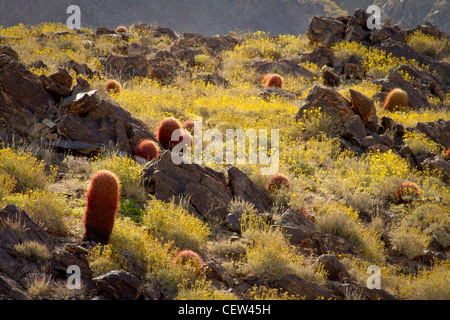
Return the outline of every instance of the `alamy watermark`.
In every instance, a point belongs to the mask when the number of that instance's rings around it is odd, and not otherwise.
[[[171,137],[171,141],[178,141],[182,138],[181,142],[174,146],[171,153],[172,161],[176,164],[190,164],[194,163],[199,164],[225,164],[234,165],[247,164],[262,165],[261,170],[261,175],[272,175],[278,172],[279,166],[279,129],[270,129],[270,144],[267,129],[248,129],[244,131],[243,129],[226,129],[225,138],[221,131],[217,129],[209,129],[202,132],[202,121],[194,121],[193,142],[193,152],[190,152],[191,138],[184,135],[180,129],[174,131]],[[209,142],[204,148],[204,142]]]
[[[371,274],[368,278],[366,282],[367,287],[370,289],[381,289],[381,272],[379,267],[375,265],[368,266],[367,273]]]
[[[381,10],[379,6],[375,5],[371,5],[367,8],[366,12],[370,14],[371,14],[368,18],[366,23],[369,30],[378,29],[382,28],[381,27]]]
[[[81,27],[81,10],[79,6],[77,5],[71,5],[67,8],[66,13],[70,15],[66,22],[67,27],[70,29],[80,29]]]

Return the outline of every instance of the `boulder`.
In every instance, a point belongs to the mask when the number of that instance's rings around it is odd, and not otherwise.
[[[333,90],[316,85],[315,85],[307,96],[304,104],[298,111],[295,117],[296,120],[303,118],[304,113],[312,109],[316,109],[320,108],[321,111],[334,119],[338,122],[344,122],[349,120],[356,115],[351,108],[352,107],[351,102],[346,99],[339,93]]]
[[[376,109],[374,101],[370,99],[361,93],[351,89],[349,89],[351,98],[351,104],[352,104],[351,108],[355,114],[359,115],[365,126],[371,131],[376,132],[378,127],[378,118],[376,114]]]
[[[305,54],[301,54],[300,62],[309,62],[315,64],[321,69],[324,65],[332,67],[336,67],[341,64],[335,56],[334,51],[329,48],[319,45],[314,48],[312,52]]]
[[[439,120],[432,122],[418,122],[416,126],[416,130],[424,134],[430,139],[446,148],[450,148],[450,120],[439,119]]]
[[[333,87],[339,86],[339,85],[341,82],[340,74],[332,68],[327,66],[324,66],[322,69],[323,84],[327,86],[335,86]]]
[[[113,270],[103,275],[93,278],[93,282],[95,283],[97,287],[98,293],[107,297],[113,300],[147,300],[148,296],[145,292],[145,288],[138,278],[128,272],[121,270]]]
[[[420,164],[424,170],[428,170],[432,173],[436,173],[442,177],[443,181],[448,182],[450,182],[450,162],[445,160],[439,156],[433,156],[435,157],[425,159],[425,160],[420,163]]]
[[[190,209],[204,218],[209,219],[217,219],[220,221],[224,221],[228,213],[228,205],[232,198],[232,194],[227,187],[227,183],[224,174],[216,171],[208,167],[203,167],[197,164],[188,164],[182,163],[178,165],[172,161],[171,152],[166,150],[162,152],[159,158],[147,163],[143,171],[143,180],[150,192],[154,194],[157,199],[165,201],[169,201],[174,197],[182,196],[189,199]]]
[[[270,212],[272,205],[272,201],[265,191],[260,188],[255,184],[240,170],[236,167],[231,167],[228,171],[228,186],[232,194],[236,199],[240,199],[252,204],[253,204],[256,210],[261,213],[266,212]]]
[[[9,56],[0,53],[0,119],[8,119],[3,122],[5,131],[5,140],[10,141],[13,135],[18,135],[23,138],[26,137],[32,124],[42,120],[55,109],[55,103],[51,95],[44,89],[38,76],[30,72],[25,66]]]
[[[18,61],[19,60],[19,56],[17,52],[15,50],[8,46],[0,46],[0,54],[3,54],[8,56]]]
[[[102,64],[106,71],[110,73],[121,77],[125,80],[128,80],[134,77],[149,77],[152,69],[152,67],[150,63],[146,57],[141,55],[139,56],[125,56],[111,55],[105,60],[100,60]]]
[[[31,296],[30,296],[22,286],[14,280],[6,275],[0,272],[0,296],[1,300],[32,300]]]
[[[222,86],[226,88],[229,87],[229,81],[225,78],[219,75],[219,74],[215,72],[211,74],[207,74],[199,75],[194,79],[202,81],[207,85],[210,84],[217,86]]]
[[[314,74],[307,69],[298,64],[298,62],[292,59],[281,59],[277,61],[260,61],[254,62],[247,67],[252,68],[256,71],[261,74],[273,73],[275,69],[279,73],[285,75],[292,75],[298,77],[302,77],[308,80],[313,80]]]
[[[313,283],[308,282],[295,275],[288,275],[274,282],[273,287],[281,289],[287,292],[288,294],[296,296],[300,298],[304,298],[307,300],[328,299],[332,299],[337,297],[328,291],[328,290]]]
[[[316,273],[321,266],[323,270],[327,272],[327,280],[339,281],[342,277],[341,273],[347,276],[349,276],[346,268],[339,260],[336,255],[332,254],[324,254],[319,256],[313,265],[314,270]]]
[[[16,259],[18,254],[14,247],[17,244],[28,241],[33,241],[47,246],[48,240],[48,234],[42,228],[32,221],[28,215],[14,204],[9,204],[0,211],[0,273],[3,273],[11,277],[15,277],[24,267],[23,263],[20,259]],[[23,228],[23,232],[20,234],[16,234],[9,224],[12,222],[16,223],[20,222]]]
[[[351,140],[361,145],[363,140],[366,136],[366,130],[363,122],[360,117],[361,116],[356,115],[351,118],[343,123],[343,131],[345,136]]]
[[[169,28],[156,25],[151,25],[143,23],[133,24],[132,28],[136,31],[141,34],[146,34],[150,35],[155,38],[159,38],[165,36],[169,38],[171,40],[177,40],[178,38],[174,31]]]
[[[310,41],[314,43],[320,43],[326,46],[331,46],[335,42],[343,39],[345,34],[346,24],[339,20],[334,18],[319,16],[313,16],[310,21],[308,26],[307,35]]]

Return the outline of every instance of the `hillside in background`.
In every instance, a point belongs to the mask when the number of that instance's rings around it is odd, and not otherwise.
[[[158,0],[154,1],[134,0],[129,1],[113,0],[106,2],[81,0],[76,3],[80,6],[82,13],[82,26],[87,27],[105,26],[110,28],[120,25],[130,25],[137,22],[160,25],[171,28],[178,32],[198,32],[206,35],[225,34],[236,29],[241,30],[262,31],[269,32],[275,35],[282,34],[297,34],[306,32],[307,26],[311,17],[315,15],[322,15],[333,16],[341,14],[352,14],[355,9],[360,8],[364,9],[375,1],[362,0],[356,1],[348,1],[286,0],[279,1],[263,0],[237,0],[223,1],[198,0],[166,1]],[[403,28],[416,26],[424,23],[425,18],[447,32],[449,28],[448,20],[449,6],[447,1],[435,1],[431,0],[423,1],[414,0],[404,1],[388,1],[382,0],[374,2],[382,7],[382,19],[389,17],[396,23],[400,23]],[[67,18],[66,9],[74,1],[66,0],[58,1],[54,0],[38,1],[16,0],[18,1],[0,0],[0,25],[7,27],[21,23],[35,25],[44,22],[65,22]]]

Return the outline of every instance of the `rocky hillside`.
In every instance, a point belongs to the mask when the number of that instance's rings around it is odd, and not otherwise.
[[[221,1],[194,1],[190,0],[176,1],[150,1],[134,0],[130,1],[114,0],[109,1],[106,7],[103,2],[82,0],[77,3],[82,11],[82,26],[89,27],[106,26],[110,28],[124,24],[129,25],[139,22],[168,26],[177,32],[197,32],[207,35],[223,34],[236,29],[245,31],[249,30],[270,32],[275,35],[282,34],[297,34],[306,32],[309,19],[315,15],[338,15],[346,12],[350,14],[357,8],[367,8],[374,1],[318,1],[314,0],[262,1],[243,0]],[[382,18],[385,22],[389,17],[394,23],[398,23],[406,29],[428,21],[449,32],[448,20],[449,6],[446,1],[426,1],[412,0],[399,2],[382,0],[376,2],[382,9]],[[21,23],[35,25],[42,22],[58,22],[65,23],[67,17],[66,8],[73,3],[67,0],[59,1],[35,1],[31,3],[24,0],[11,1],[1,0],[0,5],[2,9],[0,16],[1,25],[7,27]]]
[[[367,12],[360,9],[349,15],[336,17],[314,16],[308,23],[306,35],[272,37],[262,32],[215,36],[186,32],[179,36],[170,28],[142,23],[126,25],[123,31],[101,27],[76,31],[57,24],[0,28],[0,299],[123,299],[127,300],[218,299],[368,299],[449,299],[450,197],[450,176],[449,35],[430,23],[407,29],[386,22],[380,30],[366,29]],[[175,164],[163,140],[162,121],[168,117],[193,135],[187,120],[200,120],[204,131],[215,128],[224,135],[227,129],[279,129],[279,175],[261,175],[261,165],[212,162]],[[380,269],[381,288],[367,288],[368,267],[375,265]],[[81,288],[67,286],[69,266],[80,268]],[[111,183],[102,184],[93,178],[100,171],[116,178],[121,188]],[[156,145],[158,152],[149,158],[141,150],[143,140]],[[277,74],[277,85],[263,84],[266,74]],[[116,80],[115,92],[106,86],[108,80]],[[393,89],[400,91],[401,98],[394,102]],[[114,194],[121,199],[104,201]]]

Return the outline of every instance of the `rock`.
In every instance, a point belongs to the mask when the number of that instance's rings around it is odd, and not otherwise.
[[[307,229],[299,227],[287,226],[284,225],[281,227],[283,232],[289,240],[290,244],[294,246],[301,246],[310,238],[311,234]]]
[[[346,25],[342,22],[337,19],[326,17],[317,16],[313,16],[310,21],[307,32],[307,35],[310,41],[314,43],[320,43],[326,46],[330,46],[335,42],[344,38],[345,28],[346,30]]]
[[[81,75],[80,74],[85,76],[88,78],[92,78],[96,73],[89,68],[86,63],[80,64],[74,61],[75,60],[70,60],[67,64],[68,69],[70,69],[76,72],[77,75]]]
[[[340,63],[336,57],[335,56],[334,51],[329,48],[322,46],[316,46],[311,53],[301,55],[300,61],[303,62],[309,62],[315,64],[320,68],[321,68],[325,65],[331,67],[337,67]]]
[[[95,284],[92,280],[93,273],[89,266],[86,256],[88,252],[85,248],[72,245],[67,245],[63,248],[58,248],[52,252],[48,260],[50,274],[51,274],[54,280],[67,281],[68,276],[67,271],[69,266],[74,265],[80,267],[80,276],[82,288],[89,292],[96,288]]]
[[[232,193],[228,190],[226,180],[224,175],[207,167],[203,167],[197,164],[186,164],[182,163],[177,165],[171,160],[171,152],[166,150],[162,152],[159,158],[150,162],[144,167],[143,174],[143,179],[144,183],[155,196],[158,200],[169,201],[173,197],[183,196],[189,199],[190,206],[192,210],[207,219],[216,219],[224,221],[228,213],[228,205],[232,198]]]
[[[229,275],[228,275],[224,269],[217,260],[212,259],[206,262],[206,268],[207,278],[214,279],[223,283],[228,287],[233,287],[234,283],[234,282],[233,278]]]
[[[38,60],[28,65],[29,68],[42,69],[47,69],[48,67],[42,60]]]
[[[24,266],[21,260],[17,258],[18,254],[14,247],[17,244],[28,241],[33,241],[47,246],[48,240],[48,234],[39,226],[31,220],[25,211],[21,210],[14,204],[9,204],[0,211],[0,272],[12,277],[15,277],[24,267]],[[9,224],[9,222],[20,222],[23,228],[21,234],[16,234]]]
[[[351,108],[351,103],[347,100],[339,93],[333,90],[315,85],[307,96],[305,104],[300,108],[295,117],[296,120],[303,118],[304,113],[312,109],[316,109],[320,108],[322,112],[326,114],[334,119],[338,122],[344,122],[349,120],[356,115]]]
[[[439,120],[432,122],[418,122],[415,129],[422,133],[423,133],[430,139],[446,148],[450,148],[450,120],[439,119]]]
[[[261,74],[266,74],[273,73],[275,69],[279,73],[285,75],[292,75],[298,77],[302,77],[308,80],[314,79],[314,75],[312,72],[298,64],[297,60],[291,59],[282,59],[275,61],[258,61],[254,62],[247,67],[254,69]]]
[[[55,101],[56,102],[58,102],[63,98],[67,97],[71,95],[71,90],[68,88],[59,84],[55,83],[54,80],[44,75],[41,75],[40,77],[43,88],[49,93],[50,93]]]
[[[332,68],[325,66],[321,69],[323,70],[323,75],[322,73],[323,79],[323,84],[327,86],[339,86],[340,82],[341,84],[340,74],[337,72]]]
[[[234,37],[229,35],[223,36],[205,36],[198,34],[190,33],[187,38],[179,39],[173,42],[174,46],[195,47],[204,47],[208,48],[211,53],[216,55],[220,54],[223,50],[232,50],[239,43],[238,39]]]
[[[354,90],[349,89],[351,97],[351,101],[352,107],[351,107],[355,114],[359,115],[363,122],[366,127],[370,130],[376,132],[378,127],[378,118],[376,114],[376,109],[375,104],[373,100],[358,92]]]
[[[144,33],[146,34],[150,34],[152,37],[159,38],[163,36],[167,36],[170,40],[177,40],[178,38],[174,31],[169,28],[155,25],[151,25],[143,23],[138,23],[140,24],[134,24],[132,28],[142,34]]]
[[[150,63],[145,56],[130,56],[132,57],[124,56],[111,55],[105,60],[101,60],[102,65],[105,67],[105,71],[121,77],[125,80],[129,80],[134,77],[149,77],[152,69],[152,67]]]
[[[288,209],[281,215],[281,216],[278,223],[280,225],[292,226],[299,227],[305,230],[306,232],[311,233],[315,231],[316,229],[314,222],[313,222],[302,214],[302,213]]]
[[[3,128],[6,135],[5,137],[6,141],[10,141],[12,135],[17,134],[22,137],[26,137],[32,124],[40,121],[46,117],[54,108],[55,104],[51,95],[43,88],[39,77],[28,70],[25,66],[9,56],[0,54],[0,119],[7,119]]]
[[[317,272],[320,265],[327,274],[327,279],[330,280],[339,281],[340,277],[340,272],[347,276],[349,276],[346,268],[338,259],[336,255],[332,254],[323,254],[318,257],[313,266],[314,271]]]
[[[19,56],[18,54],[15,50],[8,46],[0,46],[0,55],[3,54],[8,56],[18,61],[19,60]]]
[[[325,234],[317,232],[314,232],[311,236],[319,255],[322,254],[334,253],[335,254],[346,254],[350,253],[353,254],[357,254],[360,250],[346,240],[338,236],[330,234]]]
[[[231,167],[228,171],[228,185],[232,195],[237,199],[240,199],[253,204],[256,210],[261,213],[264,212],[270,212],[272,204],[272,201],[265,191],[260,188],[255,184],[240,170],[236,167]]]
[[[104,27],[100,26],[99,28],[98,26],[95,32],[96,35],[114,34],[115,34],[115,31],[106,27]]]
[[[437,173],[442,176],[443,181],[448,182],[450,182],[450,162],[445,160],[439,156],[433,156],[435,157],[425,159],[425,160],[420,163],[424,170],[428,170],[432,173],[438,172]]]
[[[380,29],[376,29],[372,30],[369,38],[372,43],[375,44],[382,42],[388,39],[391,39],[396,41],[405,42],[405,40],[403,36],[399,30],[397,28],[385,26],[383,25]]]
[[[53,80],[55,84],[62,86],[68,89],[72,88],[73,79],[72,78],[66,69],[62,68],[58,68],[60,69],[56,72],[50,75],[49,78]]]
[[[359,24],[353,18],[352,23],[349,22],[346,27],[345,32],[344,40],[349,42],[353,41],[357,42],[361,42],[367,40],[371,34],[368,30],[366,30]]]
[[[441,101],[445,101],[445,96],[448,92],[448,88],[444,82],[434,75],[423,70],[421,70],[412,65],[402,64],[396,70],[407,74],[414,79],[414,83],[418,89],[422,90],[426,94],[431,94],[437,96]]]
[[[360,117],[361,116],[356,115],[351,118],[343,123],[344,133],[344,135],[353,141],[361,145],[363,140],[366,136],[366,130],[363,122]]]
[[[139,279],[130,273],[122,270],[115,270],[107,273],[103,275],[93,278],[93,282],[97,285],[98,293],[107,297],[114,300],[145,300],[145,295],[143,294],[144,288],[143,284],[139,280]]]
[[[362,66],[363,65],[352,63],[344,63],[343,73],[346,77],[347,78],[354,79],[358,79],[362,80],[364,76],[364,70]]]
[[[273,97],[278,97],[289,100],[296,100],[300,98],[301,96],[302,95],[296,92],[290,91],[274,86],[267,86],[269,87],[264,87],[260,93],[259,94],[260,97],[265,100],[269,100]]]
[[[199,80],[204,81],[204,82],[206,85],[211,84],[217,86],[222,86],[226,88],[229,87],[229,81],[215,72],[215,73],[203,75],[198,75],[195,80]]]
[[[11,278],[6,275],[2,273],[0,273],[0,299],[3,300],[32,300],[32,299],[20,284],[19,284]]]
[[[86,122],[78,116],[74,114],[67,114],[58,119],[57,124],[57,130],[58,134],[65,138],[69,140],[76,141],[82,141],[89,144],[102,144],[106,146],[107,140],[97,133],[96,129],[86,124]]]
[[[88,155],[97,155],[101,153],[101,152],[105,150],[105,145],[101,144],[102,145],[95,145],[91,144],[81,141],[76,141],[66,140],[58,138],[54,140],[48,140],[50,139],[40,141],[40,146],[51,148],[63,153],[70,152],[77,154]]]
[[[65,138],[65,142],[52,143],[51,145],[55,147],[62,148],[74,147],[78,150],[88,150],[93,151],[106,146],[110,143],[114,143],[118,149],[127,154],[133,154],[134,150],[141,140],[148,139],[156,141],[154,136],[140,120],[132,117],[130,113],[122,108],[113,101],[109,100],[107,101],[102,98],[94,90],[89,92],[83,92],[67,98],[62,101],[60,109],[61,117],[56,121],[58,133]],[[66,141],[73,141],[73,143]]]
[[[291,295],[295,295],[301,298],[305,298],[307,300],[328,299],[337,298],[327,290],[313,283],[308,282],[295,275],[287,275],[280,279],[275,281],[273,285],[275,288],[279,288],[287,292]]]
[[[367,30],[367,21],[370,16],[369,12],[368,14],[364,9],[357,8],[354,12],[353,15],[355,22],[360,26]]]
[[[132,43],[127,46],[127,54],[131,56],[144,56],[154,51],[155,50],[149,47],[136,43]]]
[[[383,50],[388,54],[392,54],[392,56],[402,59],[403,58],[407,60],[413,60],[413,59],[417,61],[419,60],[419,56],[412,50],[412,48],[405,43],[400,41],[396,41],[392,39],[387,39],[382,42],[377,44],[377,47]]]
[[[72,96],[76,96],[75,97],[80,93],[93,91],[91,89],[91,87],[88,81],[81,77],[77,77],[76,82],[72,90]]]

